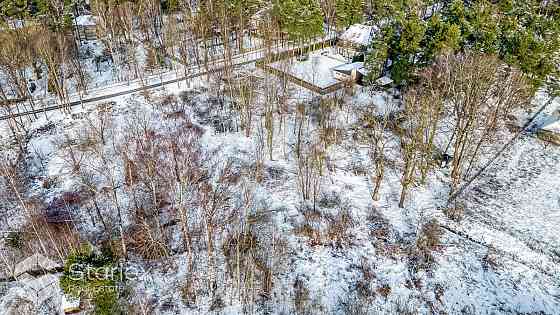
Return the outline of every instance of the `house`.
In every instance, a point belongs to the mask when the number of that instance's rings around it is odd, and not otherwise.
[[[96,24],[95,17],[91,15],[82,15],[75,17],[74,22],[76,27],[78,38],[81,40],[97,40],[96,29]]]
[[[354,62],[352,63],[342,64],[331,69],[334,77],[338,80],[342,81],[361,82],[362,78],[367,75],[367,71],[364,66],[364,62]]]
[[[558,145],[560,145],[560,108],[545,118],[545,119],[537,132],[537,136],[541,139],[548,142]]]
[[[350,59],[355,57],[365,52],[370,44],[373,38],[376,27],[362,24],[354,24],[347,29],[338,39],[337,44],[337,52],[342,55]]]
[[[252,15],[249,19],[249,27],[251,31],[255,32],[262,26],[268,26],[271,19],[272,11],[272,4],[261,9]]]
[[[273,5],[268,5],[259,10],[249,17],[248,26],[249,32],[253,34],[260,33],[259,37],[267,37],[269,36],[274,39],[283,39],[288,37],[288,33],[284,30],[278,29],[272,27],[273,17]]]

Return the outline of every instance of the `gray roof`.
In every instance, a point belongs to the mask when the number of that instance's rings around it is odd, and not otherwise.
[[[28,274],[46,271],[50,271],[61,267],[61,265],[42,255],[37,253],[36,253],[31,256],[18,263],[15,267],[14,272],[14,277],[17,277],[25,273],[30,273]]]

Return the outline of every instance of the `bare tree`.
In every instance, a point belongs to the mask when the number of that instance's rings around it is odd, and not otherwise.
[[[530,100],[531,90],[527,80],[521,72],[506,65],[491,55],[479,55],[467,53],[453,56],[445,56],[438,59],[434,76],[447,83],[442,86],[449,105],[446,110],[453,120],[453,133],[449,142],[453,150],[452,173],[452,192],[457,189],[462,180],[475,168],[483,153],[483,148],[497,140],[495,137],[507,118],[514,110],[526,107]]]

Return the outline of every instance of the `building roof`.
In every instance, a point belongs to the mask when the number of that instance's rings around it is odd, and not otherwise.
[[[249,18],[251,25],[255,26],[259,23],[267,20],[270,18],[273,7],[272,5],[268,5],[255,13]]]
[[[367,46],[372,40],[375,28],[372,26],[361,24],[354,24],[347,29],[340,37],[340,39],[354,43],[354,44]]]
[[[386,76],[385,76],[378,78],[375,82],[380,85],[383,86],[385,86],[393,83],[393,81],[390,77]]]
[[[82,26],[96,26],[95,17],[91,15],[82,15],[75,18],[75,20],[76,24]]]
[[[547,131],[560,134],[560,105],[553,113],[546,115],[542,121],[539,125],[541,130]]]
[[[364,63],[362,62],[356,62],[352,63],[348,63],[337,66],[331,69],[334,71],[347,72],[349,72],[355,69],[359,71],[360,69],[364,68]]]
[[[49,271],[60,267],[61,265],[44,256],[40,254],[36,253],[31,256],[20,262],[15,266],[14,277],[17,277],[25,273],[31,274],[38,272]]]
[[[560,134],[560,119],[556,119],[555,121],[552,120],[547,123],[544,124],[541,129],[547,131]]]

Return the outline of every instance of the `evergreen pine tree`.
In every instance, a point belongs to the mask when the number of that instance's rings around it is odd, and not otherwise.
[[[343,29],[349,26],[354,24],[359,23],[363,20],[364,10],[364,0],[336,0],[336,21],[338,29]]]

